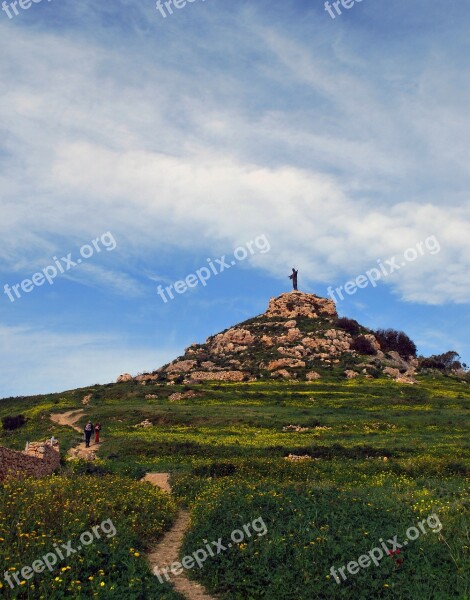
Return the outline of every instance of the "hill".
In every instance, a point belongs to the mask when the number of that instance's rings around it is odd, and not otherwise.
[[[350,319],[339,319],[334,301],[311,294],[294,291],[270,300],[268,308],[265,313],[208,338],[204,344],[192,344],[183,355],[152,373],[139,374],[134,380],[141,383],[160,382],[190,383],[213,380],[234,382],[264,380],[271,378],[311,381],[333,373],[341,377],[354,378],[361,374],[369,378],[387,374],[403,382],[413,383],[413,378],[419,363],[414,356],[401,357],[396,351],[383,352],[380,344],[373,332]],[[131,376],[125,373],[117,381],[131,380]]]
[[[43,573],[13,590],[0,581],[4,598],[80,598],[85,597],[183,600],[170,585],[152,576],[144,556],[176,518],[177,508],[185,507],[191,515],[181,555],[191,555],[217,539],[226,548],[187,573],[220,600],[256,599],[291,600],[370,598],[468,600],[470,591],[468,540],[470,453],[469,443],[470,395],[466,378],[418,369],[404,379],[396,380],[394,368],[403,376],[414,362],[381,350],[373,333],[360,325],[339,320],[333,303],[315,296],[290,293],[271,300],[267,312],[212,337],[154,373],[50,395],[0,400],[0,417],[24,414],[21,427],[0,433],[0,445],[21,449],[27,440],[57,436],[63,452],[61,474],[42,479],[0,483],[0,561],[9,569],[31,564],[56,542],[71,539],[111,517],[118,535],[69,558],[62,572]],[[94,461],[69,460],[68,449],[82,441],[79,433],[50,419],[52,414],[82,410],[79,428],[89,419],[102,422],[104,444],[97,446]],[[172,497],[139,481],[148,472],[170,473]],[[362,354],[352,347],[362,335],[376,348],[374,354]],[[256,523],[259,533],[235,542],[233,533]],[[225,373],[240,372],[244,381],[224,381]],[[305,363],[273,364],[285,358]],[[195,360],[186,371],[176,364]]]

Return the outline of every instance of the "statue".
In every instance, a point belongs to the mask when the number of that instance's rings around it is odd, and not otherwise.
[[[294,291],[298,291],[297,282],[298,270],[295,270],[295,268],[292,268],[292,273],[289,277],[290,280],[291,278],[293,285],[293,287]]]

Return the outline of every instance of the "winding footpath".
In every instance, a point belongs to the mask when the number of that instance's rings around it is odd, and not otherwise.
[[[167,532],[162,540],[148,553],[147,557],[153,573],[158,569],[170,567],[174,562],[178,562],[185,534],[190,525],[190,516],[188,512],[181,510],[171,529]],[[177,576],[168,571],[169,578],[174,589],[188,600],[217,600],[212,596],[207,594],[203,586],[189,579],[185,571]],[[60,426],[69,426],[83,435],[82,429],[75,424],[85,413],[83,408],[62,413],[50,415],[51,420]],[[141,481],[146,481],[168,493],[172,492],[169,481],[170,473],[147,473]],[[85,448],[85,441],[69,450],[69,455],[78,458],[90,459],[94,458],[94,452],[92,448]]]
[[[75,424],[85,413],[83,409],[78,409],[63,413],[51,414],[50,417],[52,421],[61,426],[69,426],[83,435],[83,430]],[[75,458],[81,458],[87,460],[93,460],[95,457],[95,451],[92,446],[87,449],[84,441],[69,450],[69,455]]]

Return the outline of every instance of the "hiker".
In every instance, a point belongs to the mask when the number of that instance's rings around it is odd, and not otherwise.
[[[87,424],[85,425],[84,430],[85,438],[86,448],[90,448],[90,441],[94,428],[93,423],[89,420]]]
[[[295,270],[295,268],[292,268],[292,274],[288,277],[292,280],[293,286],[294,291],[298,291],[297,282],[297,280],[298,270]]]
[[[94,428],[95,432],[95,444],[99,444],[100,442],[100,437],[101,425],[98,421],[98,423],[96,423]]]

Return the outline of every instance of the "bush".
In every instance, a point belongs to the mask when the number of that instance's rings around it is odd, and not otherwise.
[[[363,336],[358,336],[353,342],[350,349],[354,350],[360,354],[371,355],[375,355],[376,351],[373,345],[370,340]]]
[[[409,356],[416,357],[417,351],[416,345],[414,343],[404,332],[391,329],[383,330],[377,330],[374,334],[381,347],[382,351],[385,352],[396,351],[402,358],[407,359]]]
[[[454,351],[449,351],[440,355],[433,355],[429,357],[420,357],[420,368],[436,369],[446,373],[467,368],[466,365],[461,363],[459,354]]]
[[[361,327],[359,323],[355,320],[344,317],[337,320],[336,325],[337,327],[342,329],[354,336],[358,335],[360,333]]]
[[[27,420],[22,414],[15,416],[7,416],[2,418],[2,423],[3,429],[11,431],[19,428],[25,424]]]
[[[202,465],[193,469],[193,474],[198,476],[218,478],[219,477],[224,477],[233,475],[237,471],[236,467],[233,463],[215,462],[208,465]]]

